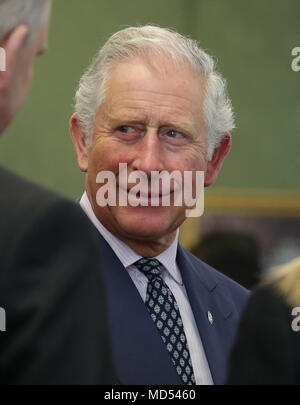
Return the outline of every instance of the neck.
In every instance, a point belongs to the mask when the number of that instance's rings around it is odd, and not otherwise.
[[[9,125],[11,121],[11,119],[6,107],[5,104],[1,104],[0,102],[0,135],[2,134]]]

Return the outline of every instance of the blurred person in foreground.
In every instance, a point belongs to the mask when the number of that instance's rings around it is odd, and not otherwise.
[[[113,353],[119,381],[124,384],[224,384],[228,355],[240,313],[247,296],[245,289],[199,260],[178,244],[178,228],[186,217],[186,203],[175,204],[175,183],[167,192],[162,185],[155,194],[147,185],[134,196],[131,178],[138,174],[151,183],[152,175],[173,173],[176,169],[180,174],[204,172],[206,187],[213,183],[231,144],[229,132],[233,126],[231,105],[226,93],[224,79],[215,72],[212,58],[197,46],[196,42],[173,31],[153,26],[125,28],[110,37],[82,78],[76,96],[76,111],[71,119],[71,129],[80,169],[86,173],[86,190],[79,202],[99,232],[99,248],[103,259],[102,268],[107,288],[109,318]],[[109,174],[115,180],[117,195],[126,198],[120,203],[107,203],[97,194],[106,183],[100,176]],[[120,163],[127,168],[124,186],[124,173],[120,171]],[[170,197],[170,204],[162,205],[164,196]],[[195,191],[196,181],[194,175],[191,189]]]
[[[0,305],[1,309],[0,354],[0,384],[104,384],[112,381],[102,281],[99,272],[99,256],[97,246],[97,238],[86,217],[76,204],[29,182],[0,167]],[[0,134],[6,129],[25,99],[31,79],[34,59],[46,50],[48,25],[51,3],[47,0],[0,0],[0,38],[1,56],[5,50],[5,68],[0,71]]]
[[[269,272],[263,284],[253,292],[247,304],[240,323],[230,359],[227,383],[233,385],[300,385],[300,257],[287,264],[273,268]]]

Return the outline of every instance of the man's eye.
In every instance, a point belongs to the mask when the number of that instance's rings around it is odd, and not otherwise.
[[[183,137],[182,133],[179,132],[174,130],[169,130],[166,134],[168,137],[176,139],[177,138],[179,138]]]
[[[121,126],[117,129],[121,132],[126,134],[134,132],[134,128],[130,126]]]

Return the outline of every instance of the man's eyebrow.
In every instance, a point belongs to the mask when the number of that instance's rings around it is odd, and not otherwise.
[[[115,111],[114,110],[104,111],[110,125],[131,124],[143,124],[147,125],[149,119],[146,113],[141,109],[141,110],[134,108],[127,107],[127,108]],[[165,116],[162,114],[159,125],[159,127],[172,127],[177,130],[186,134],[195,137],[197,129],[192,125],[190,120],[186,117],[177,117],[171,120],[170,117]]]

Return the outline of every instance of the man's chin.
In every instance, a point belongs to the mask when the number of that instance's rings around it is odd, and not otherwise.
[[[122,230],[129,238],[134,237],[143,240],[154,239],[158,239],[166,235],[170,232],[170,228],[171,224],[166,219],[159,216],[156,217],[144,215],[144,216],[140,218],[136,215],[135,218],[126,217],[118,219],[118,224]]]

